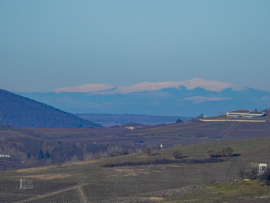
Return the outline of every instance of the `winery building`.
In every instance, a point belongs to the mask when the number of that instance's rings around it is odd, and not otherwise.
[[[226,113],[226,116],[230,118],[256,118],[260,117],[265,116],[265,113],[261,111],[254,111],[248,110],[242,109],[244,110],[236,110],[230,111]]]

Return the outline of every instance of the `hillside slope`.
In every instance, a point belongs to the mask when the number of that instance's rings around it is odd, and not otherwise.
[[[270,138],[260,138],[258,139],[251,139],[217,142],[163,149],[153,151],[150,156],[141,153],[112,157],[108,157],[103,159],[72,163],[61,164],[37,168],[29,168],[11,171],[7,171],[0,176],[0,187],[1,191],[0,198],[5,199],[24,200],[19,202],[31,203],[56,202],[79,202],[142,202],[139,198],[156,199],[162,202],[169,200],[176,202],[184,202],[185,198],[192,197],[197,200],[209,200],[203,202],[217,202],[216,200],[223,200],[218,202],[229,202],[232,200],[242,200],[240,202],[269,202],[269,187],[256,182],[249,182],[246,184],[240,180],[239,171],[245,169],[258,168],[259,163],[270,163],[269,154],[270,150],[269,146]],[[184,156],[181,160],[202,160],[206,158],[205,152],[209,149],[220,150],[226,147],[231,147],[235,156],[229,157],[223,157],[221,162],[205,163],[195,163],[186,161],[185,163],[172,163],[177,160],[172,156],[174,150],[180,150]],[[126,165],[115,167],[104,167],[104,165],[130,162],[137,163],[145,163],[157,160],[167,159],[173,162],[169,164],[158,164],[138,165],[130,166]],[[19,190],[18,184],[20,179],[31,180],[34,186],[33,190]],[[268,201],[250,201],[248,200],[260,199],[260,196],[264,196],[263,198]],[[209,187],[202,187],[210,184],[216,184]],[[207,190],[207,189],[219,190],[216,192]],[[227,185],[222,185],[219,183],[227,183]]]
[[[230,122],[201,122],[197,120],[183,123],[178,123],[170,125],[164,126],[157,126],[147,129],[139,129],[135,131],[131,131],[126,135],[138,135],[150,137],[169,137],[174,136],[179,138],[183,138],[188,137],[193,139],[198,138],[204,139],[206,140],[210,138],[237,139],[256,137],[268,137],[270,134],[270,126],[269,115],[260,119],[267,122],[236,122],[238,121]]]
[[[16,126],[27,127],[57,128],[67,128],[84,127],[82,128],[89,127],[96,127],[101,126],[90,121],[85,120],[74,115],[55,108],[51,106],[44,104],[28,98],[14,94],[5,90],[0,89],[0,125],[4,125],[8,124]]]

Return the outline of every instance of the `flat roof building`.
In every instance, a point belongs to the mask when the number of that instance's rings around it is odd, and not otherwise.
[[[261,117],[265,115],[265,113],[261,111],[253,111],[244,109],[242,110],[236,110],[230,111],[226,113],[226,116],[230,118],[256,118]]]

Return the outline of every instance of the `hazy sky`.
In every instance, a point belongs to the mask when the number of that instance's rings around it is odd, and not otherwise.
[[[264,0],[184,0],[162,0],[120,0],[48,0],[44,1],[26,0],[0,0],[0,89],[25,92],[43,92],[58,88],[82,85],[89,83],[105,83],[115,85],[131,85],[142,82],[182,81],[200,77],[209,80],[215,80],[234,83],[258,89],[270,91],[270,0]]]

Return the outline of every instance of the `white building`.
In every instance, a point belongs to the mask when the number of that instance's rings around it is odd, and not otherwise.
[[[0,154],[0,161],[10,161],[11,160],[11,156],[9,155],[4,154]]]
[[[265,113],[261,111],[254,111],[248,110],[242,109],[244,110],[234,110],[226,113],[226,116],[230,118],[256,118],[260,117],[265,116]]]

